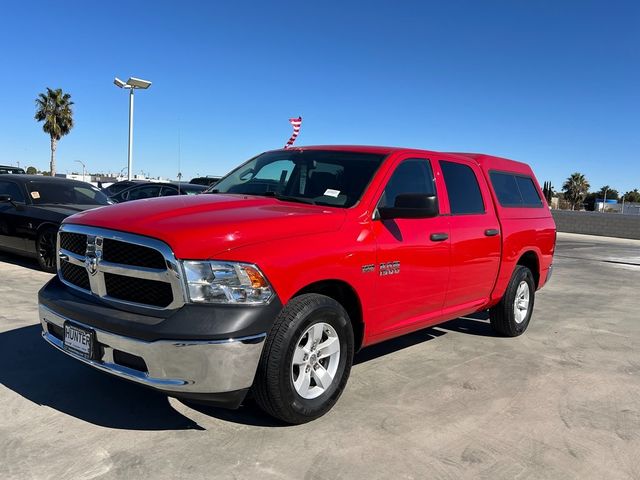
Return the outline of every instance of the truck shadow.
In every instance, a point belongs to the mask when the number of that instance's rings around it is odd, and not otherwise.
[[[354,357],[353,365],[356,366],[360,364],[365,363],[374,359],[391,354],[396,352],[428,341],[443,336],[446,332],[433,328],[427,328],[421,330],[385,341],[365,348],[356,354]]]
[[[34,403],[51,408],[96,425],[110,428],[136,430],[175,430],[202,429],[199,425],[175,410],[170,404],[166,396],[140,386],[106,375],[65,356],[42,341],[40,323],[0,333],[0,383]]]
[[[439,325],[437,328],[471,335],[489,337],[500,337],[500,335],[493,331],[489,321],[489,314],[487,310],[463,317],[458,318]]]
[[[488,321],[488,312],[479,312],[465,317],[460,317],[433,327],[427,328],[373,345],[365,348],[356,354],[354,358],[354,366],[404,349],[445,335],[448,330],[471,335],[496,337],[497,336],[492,330]]]
[[[427,328],[365,348],[355,355],[353,365],[355,370],[359,365],[384,356],[389,355],[407,348],[427,342],[447,334],[449,331],[481,336],[496,336],[490,328],[487,312],[480,312],[469,316],[458,318],[431,328]],[[289,426],[270,417],[261,411],[252,399],[248,399],[238,410],[228,410],[185,402],[189,407],[211,417],[230,422],[253,426],[284,427]]]
[[[14,265],[19,266],[33,270],[41,271],[38,262],[35,258],[26,256],[22,256],[2,251],[0,251],[0,262]]]
[[[27,399],[39,405],[49,407],[95,425],[118,429],[141,430],[204,430],[201,426],[173,408],[165,395],[102,373],[69,358],[44,342],[41,337],[41,326],[37,324],[0,333],[0,383]],[[459,318],[434,327],[421,330],[368,347],[357,353],[354,359],[354,367],[380,357],[438,338],[452,331],[473,335],[494,336],[488,323],[486,314],[480,313],[472,316]],[[185,405],[208,416],[232,423],[264,427],[279,427],[288,426],[264,414],[249,398],[239,410],[229,410],[183,401]]]

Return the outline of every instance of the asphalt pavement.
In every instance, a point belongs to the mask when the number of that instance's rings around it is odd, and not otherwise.
[[[40,337],[35,293],[51,276],[38,271],[35,262],[0,254],[0,479],[256,478],[261,479],[457,479],[461,478],[520,479],[640,479],[640,242],[560,233],[552,282],[537,294],[534,316],[527,332],[517,339],[495,337],[484,317],[462,318],[363,350],[358,354],[344,395],[328,415],[303,426],[284,426],[271,420],[250,403],[236,412],[190,405],[87,368],[50,347]]]

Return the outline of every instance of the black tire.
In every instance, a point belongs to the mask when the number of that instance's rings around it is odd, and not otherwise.
[[[57,229],[53,227],[45,227],[38,233],[36,241],[36,250],[37,260],[41,269],[46,272],[51,273],[55,273],[57,268],[56,250],[57,236]]]
[[[533,276],[530,270],[526,267],[518,265],[514,271],[511,279],[503,297],[499,303],[490,310],[490,322],[493,329],[501,335],[509,337],[515,337],[521,335],[527,328],[530,322],[534,306],[535,296],[535,284]],[[527,284],[529,297],[528,304],[528,309],[525,316],[519,321],[517,321],[515,309],[516,298],[519,286],[524,282]]]
[[[347,383],[353,359],[354,349],[354,341],[352,328],[348,314],[340,304],[331,298],[320,294],[305,294],[292,299],[283,309],[268,334],[254,383],[253,390],[256,402],[266,413],[289,424],[302,424],[318,418],[330,410],[340,397]],[[312,399],[303,398],[296,390],[293,381],[292,365],[294,352],[306,331],[313,325],[321,322],[330,325],[337,333],[340,349],[337,370],[330,384],[322,394]]]

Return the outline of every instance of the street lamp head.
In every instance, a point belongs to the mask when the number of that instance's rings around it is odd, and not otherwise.
[[[115,77],[114,80],[114,84],[120,88],[124,88],[126,84],[125,82],[121,80],[117,77]]]
[[[133,77],[131,77],[127,80],[126,84],[133,88],[142,89],[146,89],[150,87],[152,82],[145,80]]]

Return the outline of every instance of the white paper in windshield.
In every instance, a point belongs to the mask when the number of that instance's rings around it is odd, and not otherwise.
[[[39,199],[40,197],[40,195],[38,191],[33,191],[30,193],[33,199]]]
[[[324,192],[324,196],[328,196],[336,198],[340,195],[340,190],[328,189]]]

